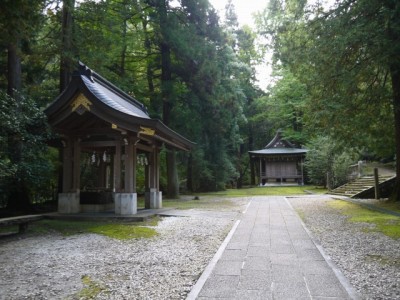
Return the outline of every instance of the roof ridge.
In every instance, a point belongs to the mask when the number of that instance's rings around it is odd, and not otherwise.
[[[296,146],[286,139],[282,137],[282,130],[277,130],[277,131],[274,137],[264,148],[264,149],[277,148],[296,148]],[[280,142],[285,144],[289,147],[279,147],[273,146]]]
[[[149,113],[146,106],[142,103],[109,81],[91,69],[86,65],[83,62],[79,61],[79,75],[84,75],[89,78],[94,83],[94,79],[104,86],[105,86],[121,96],[141,110],[148,115],[149,115]]]

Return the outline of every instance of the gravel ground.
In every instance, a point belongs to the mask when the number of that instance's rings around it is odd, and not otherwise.
[[[66,237],[56,234],[36,236],[25,235],[18,238],[8,239],[0,239],[0,299],[91,299],[88,295],[84,296],[84,288],[89,286],[89,291],[102,290],[95,299],[185,299],[187,294],[215,253],[236,220],[237,208],[243,206],[243,201],[239,201],[230,214],[225,211],[223,214],[213,211],[206,214],[195,214],[191,217],[167,217],[162,219],[156,228],[159,236],[149,239],[139,239],[127,241],[121,241],[94,234],[82,234]]]
[[[238,213],[248,201],[244,198],[235,200],[235,204],[229,209],[225,207],[221,214],[214,210],[206,212],[197,210],[185,211],[186,217],[164,217],[155,229],[161,234],[155,238],[121,241],[94,234],[83,234],[67,237],[55,234],[36,236],[24,235],[17,238],[0,239],[0,299],[88,299],[83,293],[89,282],[90,292],[97,288],[100,292],[95,299],[185,299],[187,294],[219,247],[236,219]],[[362,294],[362,299],[400,299],[400,240],[394,240],[378,233],[365,232],[364,228],[372,225],[357,223],[348,223],[345,217],[326,204],[332,199],[326,196],[288,197],[295,210],[300,212],[307,227],[355,288]]]
[[[367,232],[363,229],[372,225],[364,223],[350,223],[346,221],[347,217],[340,214],[334,209],[327,205],[327,201],[333,201],[329,197],[323,196],[311,197],[288,198],[293,207],[298,211],[300,211],[306,226],[323,247],[325,251],[337,265],[342,272],[359,292],[362,296],[362,299],[372,299],[376,300],[385,299],[400,299],[400,240],[394,240],[382,234],[374,232]]]

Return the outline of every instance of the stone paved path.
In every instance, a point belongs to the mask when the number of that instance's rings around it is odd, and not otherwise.
[[[187,299],[207,300],[212,299],[277,299],[358,299],[357,295],[347,281],[329,260],[324,256],[321,248],[315,244],[308,233],[304,228],[300,219],[287,200],[283,197],[254,197],[250,202],[240,221],[238,221],[226,240],[189,295]]]

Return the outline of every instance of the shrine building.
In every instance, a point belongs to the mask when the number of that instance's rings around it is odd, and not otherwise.
[[[273,139],[263,149],[259,150],[249,151],[251,162],[255,164],[255,169],[258,169],[258,182],[260,186],[271,184],[279,184],[292,183],[302,185],[304,184],[304,173],[303,166],[305,157],[307,150],[303,148],[297,148],[291,143],[282,137],[281,131],[278,131]]]
[[[73,73],[71,81],[67,87],[45,110],[50,125],[59,137],[62,156],[62,191],[58,196],[58,212],[64,213],[96,212],[113,210],[118,215],[129,215],[137,213],[137,171],[139,167],[144,176],[145,208],[162,208],[162,193],[159,186],[160,172],[159,154],[162,147],[185,151],[189,151],[194,144],[190,141],[168,127],[159,120],[150,118],[146,108],[143,104],[118,88],[80,62],[79,69]]]

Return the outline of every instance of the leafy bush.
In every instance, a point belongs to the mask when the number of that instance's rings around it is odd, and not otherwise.
[[[42,197],[39,195],[45,195],[51,185],[52,177],[54,170],[49,158],[50,154],[46,142],[49,136],[49,132],[45,116],[32,99],[17,94],[16,98],[12,98],[4,92],[0,90],[0,183],[1,197],[0,204],[8,206],[13,209],[24,210],[32,203],[32,199],[38,200]]]
[[[312,140],[308,146],[309,151],[308,151],[305,162],[305,167],[308,177],[313,184],[319,185],[330,188],[335,188],[345,183],[349,174],[349,166],[356,161],[356,152],[352,149],[348,149],[328,136],[318,136]]]

